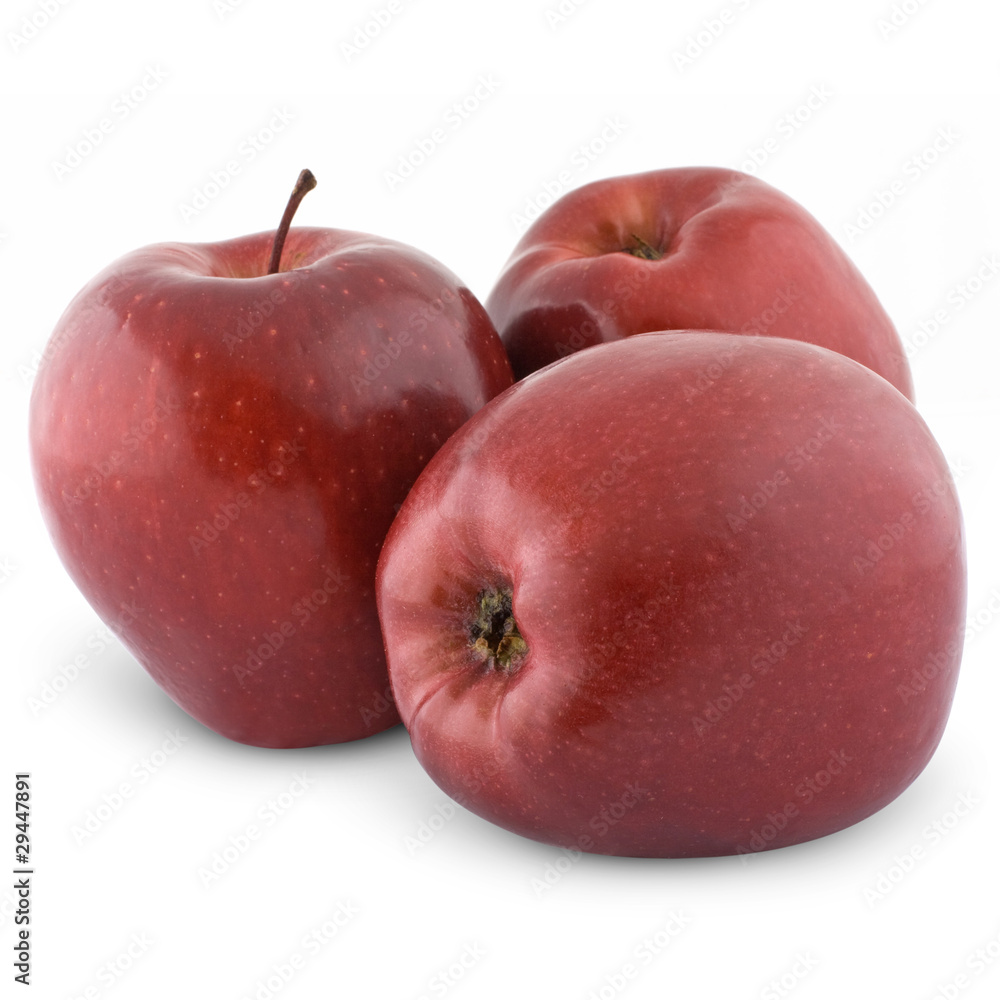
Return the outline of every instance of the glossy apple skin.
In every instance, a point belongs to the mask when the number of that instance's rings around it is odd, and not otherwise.
[[[377,568],[378,597],[395,700],[421,764],[444,791],[476,813],[521,835],[564,847],[611,855],[679,857],[751,853],[817,838],[865,819],[899,795],[925,767],[943,733],[956,681],[964,632],[966,580],[962,517],[947,462],[914,407],[885,380],[843,356],[803,342],[702,332],[647,333],[580,352],[521,381],[485,407],[445,445],[422,473],[391,528]],[[515,669],[501,670],[474,655],[470,623],[479,593],[506,588],[528,652]]]
[[[798,203],[763,181],[739,171],[704,167],[668,169],[597,181],[565,194],[537,219],[515,247],[485,305],[510,355],[516,379],[576,350],[646,331],[696,329],[800,339],[841,353],[878,372],[912,400],[913,387],[907,359],[895,327],[865,279],[834,240]],[[624,251],[637,237],[665,254],[658,260],[647,260]]]
[[[427,460],[467,418],[512,381],[509,364],[483,307],[457,277],[426,254],[395,242],[355,232],[303,227],[290,231],[279,274],[265,275],[273,232],[212,244],[160,244],[129,253],[96,277],[73,300],[53,333],[30,402],[30,448],[40,505],[59,555],[84,596],[165,691],[193,717],[232,740],[272,748],[342,743],[395,725],[374,596],[375,561],[395,511]]]

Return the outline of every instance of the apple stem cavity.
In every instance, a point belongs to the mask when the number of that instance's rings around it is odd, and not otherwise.
[[[623,248],[625,252],[645,260],[660,260],[664,256],[663,252],[650,244],[635,234],[631,234],[631,238],[635,242],[635,246],[628,246]]]
[[[303,169],[298,178],[288,201],[274,239],[267,274],[278,274],[281,255],[292,220],[302,200],[309,191],[316,187],[318,181],[309,169]]]
[[[477,615],[470,628],[470,647],[477,658],[490,668],[507,673],[513,672],[527,654],[528,646],[520,633],[513,613],[511,588],[482,590],[477,596]]]

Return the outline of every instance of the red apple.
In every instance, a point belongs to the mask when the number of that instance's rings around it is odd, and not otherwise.
[[[301,180],[279,230],[216,243],[155,245],[129,253],[94,278],[73,300],[55,328],[30,403],[30,446],[40,505],[60,557],[84,596],[167,693],[192,716],[230,739],[261,746],[292,747],[347,741],[383,730],[399,721],[392,705],[374,596],[375,561],[396,509],[427,460],[468,417],[512,381],[509,364],[483,307],[453,273],[417,249],[378,237],[335,229],[296,228],[284,234],[309,179]]]
[[[439,787],[476,813],[519,834],[564,847],[604,854],[669,857],[722,855],[779,847],[826,835],[868,817],[901,793],[925,767],[943,733],[956,681],[964,630],[965,556],[961,513],[947,463],[916,409],[890,383],[840,354],[801,341],[685,331],[639,335],[577,353],[523,380],[491,402],[450,439],[418,478],[390,531],[378,565],[377,590],[393,693],[418,758]]]
[[[517,379],[581,348],[647,331],[701,329],[804,340],[843,353],[885,377],[912,400],[913,388],[906,355],[893,324],[867,282],[830,235],[795,201],[761,180],[736,171],[717,168],[679,168],[601,180],[567,193],[539,217],[518,243],[485,304],[507,348]]]

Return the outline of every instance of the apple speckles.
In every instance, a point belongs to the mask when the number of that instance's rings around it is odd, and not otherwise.
[[[169,427],[147,425],[119,478],[106,479],[100,496],[73,508],[73,537],[94,533],[128,541],[102,559],[112,604],[129,574],[138,571],[151,614],[143,617],[144,662],[159,682],[203,723],[238,740],[273,745],[331,742],[355,736],[371,698],[364,688],[383,651],[372,600],[375,536],[386,527],[393,503],[406,493],[398,478],[413,475],[439,442],[482,402],[483,384],[496,384],[497,357],[483,357],[475,394],[467,389],[480,342],[452,334],[447,351],[463,350],[466,370],[455,377],[442,362],[441,347],[429,357],[402,362],[361,394],[337,391],[352,359],[344,345],[365,340],[372,348],[405,330],[413,305],[432,301],[445,282],[414,257],[411,272],[420,278],[420,288],[406,286],[406,260],[394,248],[382,268],[365,243],[365,256],[334,271],[334,262],[324,263],[325,281],[302,271],[265,283],[285,294],[295,321],[266,320],[232,353],[206,337],[204,320],[211,296],[219,295],[220,332],[231,328],[226,281],[206,282],[200,272],[188,290],[171,258],[169,276],[146,285],[145,298],[130,286],[113,310],[119,321],[130,312],[114,363],[81,361],[73,391],[88,390],[78,413],[53,406],[45,430],[78,449],[78,472],[103,461],[122,433],[162,414],[150,411],[155,400],[176,400],[181,414]],[[233,668],[247,659],[245,638],[271,618],[272,630],[294,624],[296,640],[244,684],[234,683]],[[311,442],[301,467],[276,468],[256,491],[246,476],[282,458],[273,451],[285,439],[298,455],[296,436]],[[193,550],[188,536],[200,524],[223,524],[241,489],[251,501],[208,548]],[[316,566],[325,560],[348,566],[349,584],[337,576],[317,592]],[[260,297],[260,283],[233,282],[232,295],[246,294],[245,311]],[[362,736],[396,721],[395,713],[378,707],[375,725],[365,720]],[[342,587],[342,614],[318,610],[333,590]],[[343,687],[347,664],[363,659],[367,673]],[[445,400],[434,400],[432,378],[437,372],[450,390]],[[50,471],[54,507],[67,479]],[[406,379],[413,387],[406,413],[397,404]],[[318,595],[307,625],[301,599]],[[427,336],[436,346],[439,326],[452,330],[442,317]],[[69,366],[58,382],[65,394],[75,366]],[[99,378],[106,384],[100,407],[92,389]],[[217,268],[220,278],[236,277],[237,265]],[[162,373],[153,379],[152,358],[162,359]],[[241,263],[260,261],[256,253],[241,256]],[[238,455],[247,461],[242,471],[233,462]],[[124,397],[125,411],[109,404]],[[326,309],[331,323],[318,322]]]

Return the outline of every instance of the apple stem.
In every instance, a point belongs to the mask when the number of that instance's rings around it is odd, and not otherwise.
[[[660,260],[663,256],[663,252],[648,243],[636,234],[632,234],[631,237],[635,242],[636,246],[624,248],[625,252],[637,257],[648,260]]]
[[[267,274],[278,274],[281,255],[293,218],[298,207],[305,195],[316,186],[317,182],[315,177],[309,169],[303,169],[298,178],[289,199],[274,238]]]

